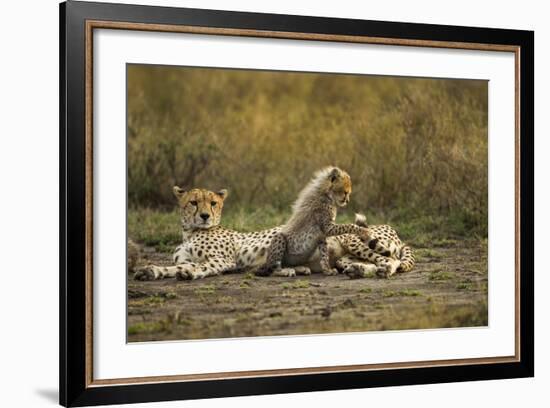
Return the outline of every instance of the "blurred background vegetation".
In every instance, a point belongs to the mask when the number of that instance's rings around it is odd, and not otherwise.
[[[350,207],[341,212],[341,220],[350,220],[355,211],[366,212],[370,223],[392,222],[408,240],[421,245],[420,241],[453,237],[486,238],[488,201],[488,90],[486,81],[392,77],[133,65],[128,65],[128,178],[129,234],[131,238],[164,248],[180,240],[179,225],[171,186],[230,189],[230,195],[224,209],[223,224],[233,228],[252,230],[282,223],[288,216],[291,203],[316,170],[328,165],[337,165],[350,173],[354,185]]]

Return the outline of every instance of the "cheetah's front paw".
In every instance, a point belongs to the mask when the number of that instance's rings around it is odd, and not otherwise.
[[[192,280],[204,277],[204,276],[198,268],[190,267],[178,267],[178,270],[175,275],[176,279],[181,280]]]
[[[137,268],[134,276],[134,280],[145,281],[155,280],[158,279],[162,279],[163,276],[161,271],[156,267],[152,265],[149,265]]]
[[[191,280],[193,279],[191,274],[187,271],[183,270],[178,270],[175,275],[175,278],[178,280]]]
[[[345,274],[351,279],[369,278],[374,276],[377,271],[377,267],[375,265],[367,264],[369,265],[356,263],[351,265],[350,265],[344,270],[344,274]]]
[[[381,278],[389,278],[391,275],[391,266],[389,265],[385,266],[378,266],[376,271],[376,275]]]

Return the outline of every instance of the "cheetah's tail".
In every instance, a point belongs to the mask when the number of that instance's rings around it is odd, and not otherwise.
[[[415,264],[415,258],[412,250],[410,246],[405,245],[401,248],[400,257],[401,264],[399,268],[399,272],[408,272],[412,270]]]
[[[355,216],[355,224],[362,227],[368,227],[367,219],[365,215],[360,213],[356,213]]]

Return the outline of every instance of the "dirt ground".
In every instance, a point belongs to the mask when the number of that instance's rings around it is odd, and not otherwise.
[[[352,280],[345,275],[325,276],[321,274],[292,278],[273,277],[261,278],[246,274],[233,274],[193,281],[178,281],[170,279],[148,282],[135,281],[128,274],[128,342],[145,341],[307,334],[340,332],[485,326],[488,322],[487,303],[487,242],[469,241],[450,241],[439,247],[415,249],[417,263],[412,272],[395,275],[389,279],[371,278]],[[141,248],[147,263],[170,264],[169,256],[149,248]]]

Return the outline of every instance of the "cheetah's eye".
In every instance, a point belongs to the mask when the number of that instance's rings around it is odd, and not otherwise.
[[[212,208],[213,206],[214,208],[217,204],[217,202],[213,201],[211,203]]]
[[[194,206],[197,206],[197,201],[190,201],[190,204]]]

